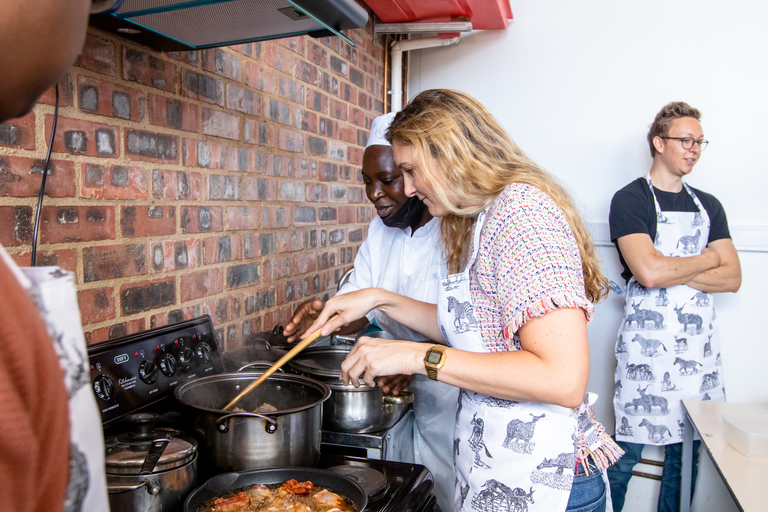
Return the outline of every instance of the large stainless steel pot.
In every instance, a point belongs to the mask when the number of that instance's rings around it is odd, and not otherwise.
[[[331,398],[323,404],[323,429],[339,432],[361,433],[380,432],[393,426],[407,411],[413,401],[411,392],[402,392],[397,396],[386,394],[378,387],[372,387],[360,379],[357,389],[351,384],[346,386],[339,380],[341,364],[352,347],[326,346],[307,348],[288,363],[293,370],[325,383],[332,391]]]
[[[184,504],[184,512],[198,512],[204,505],[212,500],[232,491],[259,484],[264,485],[281,484],[286,481],[292,479],[299,481],[310,481],[316,486],[325,488],[346,498],[353,504],[356,511],[361,512],[367,505],[368,498],[367,494],[359,484],[345,476],[328,470],[300,467],[288,467],[284,468],[262,469],[249,471],[228,473],[211,478],[191,493]]]
[[[174,392],[177,400],[186,407],[193,433],[200,441],[202,462],[220,472],[279,466],[314,466],[319,460],[321,439],[322,405],[332,393],[327,385],[303,376],[287,374],[273,375],[243,398],[232,411],[223,412],[222,408],[262,373],[241,373],[213,375],[193,380],[178,386]],[[257,413],[251,412],[266,404],[273,406],[277,411]]]
[[[129,432],[108,438],[105,443],[106,451],[105,461],[107,485],[110,507],[114,512],[180,512],[186,496],[194,489],[197,482],[197,441],[170,429],[153,429],[157,415],[148,413],[135,413],[125,419],[131,426]]]

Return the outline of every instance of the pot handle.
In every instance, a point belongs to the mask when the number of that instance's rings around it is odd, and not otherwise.
[[[229,427],[229,422],[227,421],[229,418],[238,416],[255,417],[265,420],[265,431],[271,434],[277,431],[277,421],[269,417],[257,413],[237,412],[222,416],[216,420],[216,424],[219,431],[223,433],[228,431]]]
[[[155,496],[160,493],[161,487],[147,480],[141,483],[136,484],[132,485],[118,485],[116,486],[108,485],[108,494],[118,494],[136,490],[140,489],[145,487],[148,494]]]
[[[382,403],[385,404],[395,405],[412,403],[414,400],[413,393],[405,393],[405,394],[394,396],[396,395],[384,394],[382,397]]]

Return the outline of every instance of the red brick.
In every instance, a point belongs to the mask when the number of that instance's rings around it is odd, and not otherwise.
[[[245,83],[250,87],[272,94],[276,91],[276,84],[277,82],[275,72],[271,69],[258,62],[246,62],[245,67]]]
[[[281,257],[276,259],[266,260],[263,262],[262,269],[262,281],[266,283],[272,282],[290,277],[291,273],[291,257]]]
[[[329,58],[327,50],[321,46],[311,41],[309,41],[306,46],[306,55],[308,59],[317,65],[326,68],[328,67],[328,62]]]
[[[201,65],[204,70],[215,73],[230,79],[237,81],[241,81],[241,70],[242,64],[240,58],[222,48],[201,50],[200,55]]]
[[[277,145],[277,137],[276,128],[271,124],[260,122],[250,119],[245,119],[244,138],[243,136],[244,142],[275,148]]]
[[[297,37],[282,38],[277,41],[281,45],[301,55],[305,55],[306,39],[308,38],[301,36],[295,36]]]
[[[207,312],[204,311],[200,304],[194,304],[155,314],[150,316],[150,328],[154,328],[161,327],[187,320],[199,317]]]
[[[320,92],[311,89],[307,91],[306,100],[305,106],[317,112],[324,113],[328,113],[328,99],[326,95]]]
[[[0,195],[16,197],[37,197],[41,186],[44,161],[30,158],[7,156],[0,156]],[[45,191],[47,197],[74,197],[75,191],[75,180],[74,163],[70,161],[56,160],[50,162]]]
[[[202,176],[199,172],[176,171],[161,169],[154,169],[152,175],[152,182],[153,196],[155,199],[178,200],[198,200],[201,198]]]
[[[227,223],[227,231],[254,229],[259,227],[260,208],[256,206],[251,207],[243,206],[239,206],[235,207],[226,207]]]
[[[260,110],[261,96],[249,89],[243,88],[233,84],[226,84],[226,108],[230,110],[241,112],[245,114],[256,116],[260,115]]]
[[[294,125],[295,127],[304,131],[308,131],[313,133],[317,133],[318,127],[318,117],[315,113],[304,110],[296,109],[294,112],[294,117],[295,121]]]
[[[318,175],[317,170],[317,162],[315,161],[299,157],[293,158],[293,177],[299,179],[316,180]]]
[[[279,231],[276,235],[276,240],[277,250],[279,253],[300,251],[304,249],[304,241],[303,232],[296,230],[292,230],[290,231]]]
[[[198,106],[192,103],[174,98],[170,98],[153,94],[149,94],[148,99],[149,121],[152,125],[192,132],[199,132],[198,119]]]
[[[116,76],[116,51],[114,42],[105,40],[92,30],[91,29],[87,35],[84,47],[75,65],[82,68],[99,73],[111,76]]]
[[[119,127],[82,120],[73,119],[59,116],[56,134],[53,145],[53,152],[66,153],[106,158],[115,158],[120,154],[119,141]],[[47,114],[45,118],[45,138],[49,141],[52,125],[53,115]]]
[[[124,284],[120,287],[120,304],[122,315],[129,315],[154,309],[165,307],[176,304],[176,297],[175,278],[171,277],[165,279]]]
[[[197,233],[218,232],[223,230],[223,208],[219,206],[182,206],[180,209],[180,220],[182,233]]]
[[[362,166],[363,157],[364,149],[356,146],[352,146],[348,148],[347,158],[349,163],[358,166]]]
[[[113,83],[81,75],[78,79],[78,106],[79,110],[113,118],[118,118],[138,122],[144,119],[146,99],[143,92],[136,89],[120,86]]]
[[[191,139],[183,139],[183,157],[182,161],[185,166],[206,168],[213,169],[226,169],[226,147],[216,142]]]
[[[81,168],[81,197],[100,199],[144,199],[148,198],[147,170],[141,167],[117,165],[108,166],[86,163],[82,163]]]
[[[145,320],[140,318],[105,327],[99,328],[89,332],[85,331],[85,337],[89,346],[106,341],[137,333],[145,330]]]
[[[59,88],[59,107],[61,108],[68,107],[73,105],[73,86],[71,78],[71,73],[67,73],[60,78],[57,84]],[[49,105],[56,105],[56,95],[55,86],[46,91],[38,100],[38,103]]]
[[[240,117],[236,115],[221,111],[215,110],[208,108],[203,108],[202,113],[202,129],[204,134],[235,140],[241,140]]]
[[[35,149],[35,112],[30,112],[24,116],[1,123],[0,124],[0,147],[4,147],[17,148],[31,150]]]
[[[257,166],[257,157],[260,162],[260,154],[252,150],[246,148],[230,147],[227,150],[227,169],[232,171],[249,172],[254,173],[261,170]]]
[[[224,107],[224,84],[220,79],[188,69],[183,69],[181,81],[181,94],[186,97],[218,105]]]
[[[329,114],[335,118],[344,121],[348,119],[348,104],[333,98],[329,98]]]
[[[347,162],[347,154],[349,150],[348,146],[345,144],[336,140],[330,140],[328,143],[328,157],[333,160],[336,160],[342,162]]]
[[[294,275],[305,274],[309,272],[315,272],[317,269],[317,259],[315,254],[305,252],[293,256],[292,263],[292,274]]]
[[[264,206],[262,209],[262,222],[263,228],[268,229],[284,228],[290,226],[291,222],[291,209],[283,206]]]
[[[289,151],[301,153],[304,153],[303,135],[298,132],[281,128],[279,131],[279,148],[285,151]]]
[[[314,86],[320,86],[322,82],[319,76],[322,76],[322,71],[318,71],[316,66],[300,59],[295,59],[294,70],[293,74],[297,79]]]
[[[96,323],[115,318],[116,316],[114,289],[109,287],[78,291],[78,302],[80,307],[81,321],[84,325]]]
[[[180,298],[182,303],[221,293],[223,290],[223,277],[221,269],[217,268],[209,268],[209,269],[188,273],[180,277]]]
[[[349,144],[357,144],[357,129],[353,126],[348,124],[344,124],[340,123],[338,137],[343,141]]]
[[[38,250],[36,256],[36,266],[57,266],[70,272],[77,273],[77,251],[74,249],[57,249],[53,250],[45,251]],[[28,251],[11,254],[11,258],[20,266],[31,266],[31,252]]]
[[[126,158],[130,160],[138,160],[162,163],[179,163],[179,139],[177,136],[140,130],[125,129],[125,138]]]
[[[40,227],[42,243],[85,242],[110,239],[115,239],[114,207],[110,206],[49,206],[42,209]]]
[[[175,206],[139,206],[121,206],[121,214],[120,223],[122,236],[127,237],[138,237],[167,235],[174,234],[176,229]]]
[[[277,69],[279,71],[290,73],[291,71],[291,52],[281,47],[276,43],[270,42],[265,44],[266,48],[264,59],[266,63],[269,67]]]
[[[354,107],[350,107],[350,122],[355,125],[359,127],[365,127],[365,114],[363,110]]]
[[[83,248],[83,268],[82,272],[84,283],[121,278],[126,278],[148,274],[147,255],[147,247],[141,243],[134,245],[102,245]]]
[[[201,246],[199,239],[188,239],[186,240],[169,240],[151,244],[150,249],[150,255],[151,265],[153,272],[163,272],[200,267],[202,263]]]
[[[178,79],[178,73],[176,64],[160,58],[153,54],[145,53],[133,48],[124,47],[122,56],[123,60],[123,79],[129,81],[136,82],[151,87],[168,92],[174,92]]]

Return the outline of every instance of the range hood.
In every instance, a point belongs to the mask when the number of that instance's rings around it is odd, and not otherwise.
[[[193,50],[301,35],[320,37],[335,35],[354,45],[341,31],[363,27],[368,21],[368,11],[353,0],[125,0],[118,10],[110,14],[91,16],[90,24],[146,46],[163,51],[176,51]]]

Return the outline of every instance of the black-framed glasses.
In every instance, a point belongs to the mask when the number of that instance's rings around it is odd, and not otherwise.
[[[697,140],[693,138],[689,137],[659,137],[665,139],[671,139],[680,141],[684,149],[689,150],[693,148],[694,144],[699,144],[701,151],[705,150],[709,142],[705,139]]]

